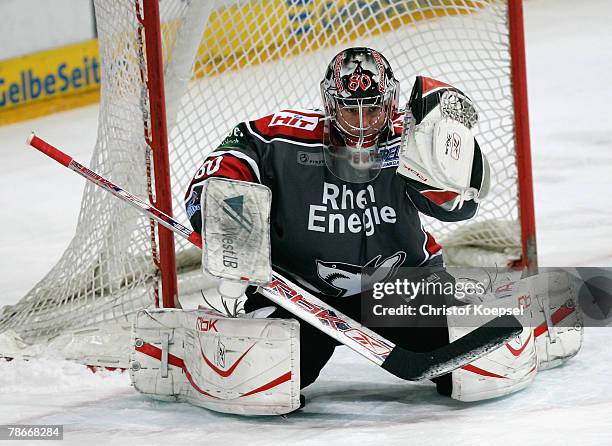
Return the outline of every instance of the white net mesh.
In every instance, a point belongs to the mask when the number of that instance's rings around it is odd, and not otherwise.
[[[509,44],[506,1],[466,0],[373,1],[264,0],[206,1],[165,0],[160,1],[172,190],[175,216],[184,222],[183,193],[194,171],[236,123],[268,114],[282,107],[321,108],[318,84],[330,59],[345,46],[370,46],[385,54],[402,86],[401,103],[407,100],[415,75],[425,75],[455,85],[474,99],[480,119],[474,131],[491,164],[493,177],[490,196],[470,224],[452,224],[426,221],[427,228],[444,246],[449,260],[505,263],[520,257],[520,251]],[[18,355],[2,346],[2,336],[27,349],[85,329],[84,351],[92,341],[91,330],[115,332],[117,325],[127,327],[137,309],[154,304],[159,274],[153,261],[150,222],[125,204],[89,183],[84,192],[77,233],[59,263],[17,305],[4,308],[0,314],[0,353]],[[144,199],[151,193],[147,180],[150,161],[144,134],[149,115],[147,90],[141,79],[145,66],[137,16],[140,0],[95,1],[102,67],[102,92],[98,137],[90,168]],[[177,239],[178,272],[199,269],[199,252]],[[115,356],[121,364],[127,357],[116,352],[118,340],[113,340],[108,354],[91,355],[70,353],[77,360],[110,364]],[[203,285],[195,278],[192,288]],[[477,257],[492,251],[493,257]],[[185,284],[178,291],[187,292]]]

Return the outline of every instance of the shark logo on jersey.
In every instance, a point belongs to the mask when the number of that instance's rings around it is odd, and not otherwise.
[[[406,258],[406,252],[399,251],[394,254],[381,261],[381,254],[375,257],[362,266],[339,262],[327,262],[316,260],[317,268],[317,272],[320,278],[329,285],[339,291],[336,297],[355,295],[366,289],[370,289],[374,283],[386,281],[394,276],[398,268],[402,265]],[[374,268],[373,272],[363,272],[367,268]]]

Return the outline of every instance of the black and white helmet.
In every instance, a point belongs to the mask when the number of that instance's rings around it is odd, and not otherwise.
[[[399,83],[395,78],[389,63],[383,55],[372,49],[363,47],[347,48],[334,57],[328,67],[324,78],[320,85],[327,120],[326,135],[326,143],[330,153],[327,154],[328,166],[336,175],[347,181],[355,181],[354,175],[338,174],[338,166],[330,167],[330,162],[338,163],[340,158],[354,170],[360,171],[357,176],[364,178],[358,182],[372,180],[377,174],[378,147],[381,135],[386,134],[388,129],[392,128],[392,119],[397,110],[399,93]]]

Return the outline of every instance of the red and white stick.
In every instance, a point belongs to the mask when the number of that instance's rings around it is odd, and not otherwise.
[[[27,143],[41,152],[102,188],[146,214],[160,224],[185,238],[197,247],[202,248],[202,240],[199,234],[186,227],[171,217],[153,207],[148,203],[125,190],[81,164],[65,153],[41,139],[32,133],[27,140]]]
[[[512,316],[501,317],[494,323],[485,324],[458,340],[430,352],[420,353],[405,350],[341,313],[276,272],[271,283],[259,287],[259,292],[276,304],[284,308],[302,320],[310,324],[398,377],[408,380],[418,380],[443,375],[472,361],[496,348],[522,330],[520,323]],[[199,248],[203,248],[203,242],[200,235],[154,207],[79,163],[71,157],[33,134],[27,140],[28,144],[131,205],[160,224],[186,239]]]

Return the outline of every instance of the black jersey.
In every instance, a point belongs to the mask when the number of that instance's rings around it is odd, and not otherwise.
[[[281,110],[256,120],[238,124],[215,151],[209,154],[191,182],[186,194],[186,207],[192,226],[201,233],[200,195],[203,181],[212,176],[262,183],[272,190],[271,225],[271,253],[273,268],[297,281],[311,291],[328,296],[347,296],[360,292],[361,269],[365,267],[388,268],[421,266],[441,255],[441,248],[423,226],[419,216],[421,212],[443,221],[456,221],[470,218],[476,213],[477,203],[466,201],[461,209],[451,210],[450,204],[457,194],[436,190],[414,181],[407,181],[396,174],[403,119],[403,113],[398,114],[393,122],[397,124],[381,147],[384,157],[381,172],[372,182],[360,184],[342,182],[332,174],[325,165],[323,150],[323,114],[319,110]],[[476,161],[474,169],[481,169],[482,164]]]

